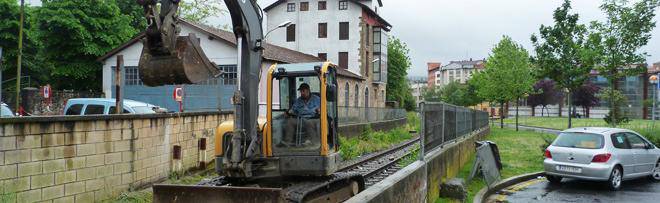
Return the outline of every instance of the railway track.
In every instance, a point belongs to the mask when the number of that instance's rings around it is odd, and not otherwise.
[[[294,184],[280,185],[276,185],[282,182],[286,182],[279,179],[252,184],[242,185],[236,185],[232,184],[224,177],[219,177],[205,180],[197,184],[197,186],[209,186],[213,187],[222,186],[227,190],[229,189],[234,192],[263,192],[264,189],[269,189],[281,191],[290,202],[303,202],[304,197],[320,188],[329,187],[325,183],[333,179],[342,179],[348,176],[353,176],[358,174],[364,178],[365,189],[381,181],[387,177],[395,173],[402,168],[397,163],[402,159],[413,152],[420,140],[418,136],[406,141],[386,150],[366,155],[356,159],[343,162],[339,165],[340,170],[336,173],[328,177],[305,180],[296,180]],[[177,189],[175,185],[172,189],[180,190],[186,188],[185,186]]]
[[[419,137],[415,137],[415,138],[395,146],[387,150],[367,155],[357,159],[345,162],[340,165],[341,172],[356,172],[361,174],[365,179],[365,184],[367,188],[379,182],[389,176],[395,173],[402,168],[397,164],[401,159],[415,150],[415,144],[419,143]]]

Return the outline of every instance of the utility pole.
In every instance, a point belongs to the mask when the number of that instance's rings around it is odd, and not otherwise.
[[[123,112],[123,94],[122,89],[123,85],[122,74],[122,70],[124,67],[124,62],[123,55],[118,55],[117,58],[117,64],[115,70],[115,88],[116,110],[115,114],[122,114]]]
[[[16,87],[16,98],[15,111],[19,112],[20,106],[20,82],[21,78],[22,48],[23,35],[24,13],[24,0],[21,0],[20,11],[20,16],[19,35],[17,64],[17,68]]]
[[[0,105],[2,104],[2,80],[3,82],[2,77],[2,68],[3,60],[2,55],[3,49],[4,48],[0,47]],[[2,108],[0,107],[0,117],[2,117]]]

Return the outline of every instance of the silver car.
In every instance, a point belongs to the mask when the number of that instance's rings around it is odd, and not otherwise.
[[[647,176],[656,181],[660,181],[660,150],[645,138],[634,131],[615,128],[574,128],[562,131],[552,144],[545,151],[544,169],[547,179],[552,183],[557,184],[561,182],[562,178],[572,178],[597,181],[607,181],[611,190],[618,190],[621,186],[622,181]]]

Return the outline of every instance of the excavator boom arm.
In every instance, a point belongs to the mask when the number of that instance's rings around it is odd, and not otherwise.
[[[252,165],[248,162],[256,156],[261,141],[258,132],[257,120],[258,112],[258,89],[263,50],[262,45],[263,36],[262,25],[262,12],[255,0],[224,0],[232,20],[233,30],[237,40],[239,80],[232,98],[235,108],[235,121],[230,150],[227,154],[222,164],[222,169],[233,177],[251,177]],[[210,61],[199,45],[199,41],[192,33],[188,36],[179,36],[180,29],[179,25],[178,12],[180,0],[135,0],[138,4],[143,6],[148,25],[145,34],[146,38],[139,66],[140,70],[140,76],[144,84],[154,86],[172,84],[197,83],[208,79],[212,76],[219,76],[220,72],[215,64]]]

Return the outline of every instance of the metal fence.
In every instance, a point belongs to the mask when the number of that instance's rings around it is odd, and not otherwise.
[[[338,116],[340,125],[356,124],[363,123],[371,123],[380,121],[384,121],[400,119],[405,118],[407,115],[405,109],[384,108],[374,107],[338,107]]]
[[[464,136],[484,127],[488,127],[488,113],[464,107],[461,107],[443,103],[421,103],[420,108],[422,116],[422,130],[424,138],[424,150],[429,151],[449,141],[452,141],[458,137]]]

